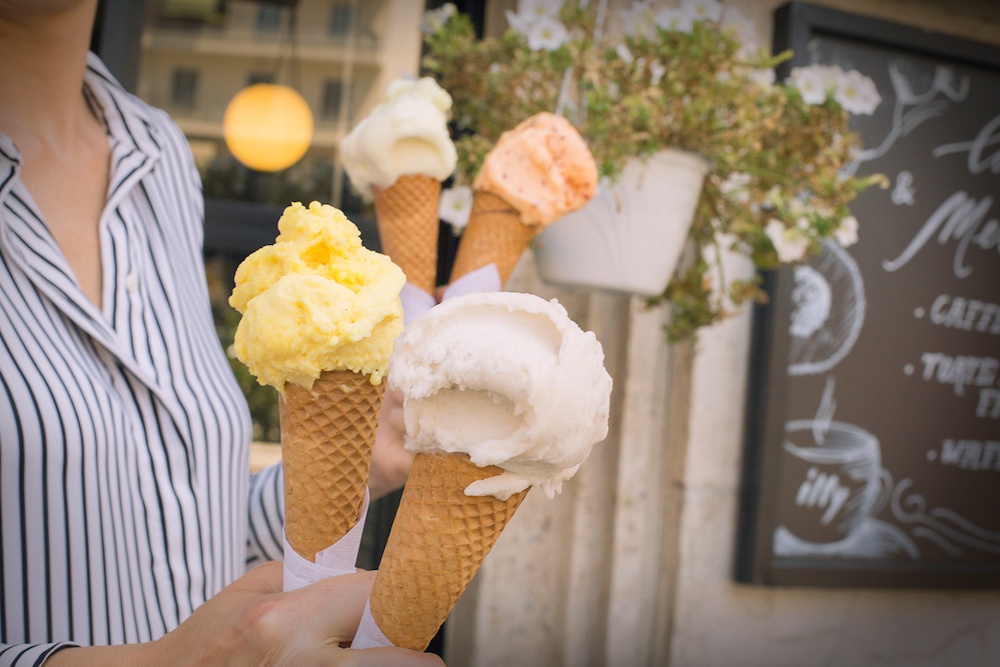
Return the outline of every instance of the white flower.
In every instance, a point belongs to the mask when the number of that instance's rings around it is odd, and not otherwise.
[[[814,105],[825,102],[827,95],[826,81],[823,73],[817,67],[806,67],[802,68],[793,68],[786,82],[797,89],[806,103]]]
[[[447,3],[437,9],[426,11],[421,22],[421,32],[425,34],[432,34],[441,29],[456,12],[456,6],[452,3]]]
[[[871,115],[880,103],[881,99],[873,80],[856,70],[851,70],[838,78],[834,87],[834,97],[849,113],[863,115]]]
[[[844,71],[839,65],[813,65],[812,68],[817,70],[823,78],[825,88],[832,91],[838,80],[844,75]]]
[[[471,213],[473,198],[473,190],[467,186],[456,186],[442,190],[438,213],[440,218],[451,225],[456,232],[460,232],[467,224]]]
[[[678,8],[662,8],[655,13],[654,20],[655,25],[665,30],[688,33],[691,31],[694,21],[694,15],[690,12],[685,12]]]
[[[751,182],[751,178],[750,174],[743,172],[735,172],[728,175],[719,185],[720,192],[727,198],[737,203],[744,204],[748,203],[750,195],[748,188]]]
[[[543,18],[558,18],[561,9],[563,4],[563,0],[520,0],[518,8],[518,14],[527,20]]]
[[[559,21],[550,17],[543,17],[532,23],[527,34],[527,39],[529,46],[533,51],[544,50],[550,51],[558,48],[570,38],[565,26]]]
[[[857,219],[853,216],[848,216],[843,219],[838,227],[834,230],[833,235],[839,244],[846,248],[858,242],[858,231],[859,225]]]
[[[765,228],[765,232],[778,254],[779,260],[783,263],[795,262],[804,258],[810,246],[809,238],[796,227],[788,228],[779,219],[772,219]]]
[[[507,10],[505,14],[511,28],[521,35],[526,36],[530,28],[530,23],[526,17],[514,12]]]
[[[651,85],[655,86],[658,85],[667,70],[663,64],[657,60],[651,62],[649,67],[651,75]]]
[[[694,15],[695,20],[706,21],[719,21],[722,16],[724,5],[720,0],[682,0],[681,5],[681,9],[689,12]]]
[[[616,53],[621,60],[626,63],[632,63],[634,59],[634,56],[625,44],[619,44],[615,49]]]
[[[634,1],[630,8],[620,12],[622,23],[622,30],[625,35],[633,37],[643,37],[650,38],[655,35],[655,26],[652,5],[653,0]]]
[[[751,43],[756,41],[756,31],[754,21],[735,7],[726,7],[723,12],[720,24],[724,32],[731,34],[739,40],[746,43]]]
[[[754,22],[747,16],[735,8],[729,7],[724,10],[720,24],[724,32],[728,33],[741,44],[739,54],[745,58],[751,57],[757,50],[757,36]]]

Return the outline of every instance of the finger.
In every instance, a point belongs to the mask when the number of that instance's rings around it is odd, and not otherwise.
[[[291,592],[302,601],[302,605],[313,611],[317,630],[334,641],[340,642],[350,641],[355,635],[365,605],[368,599],[376,573],[375,571],[359,571],[354,573],[332,577]]]
[[[403,422],[403,397],[401,392],[397,390],[387,390],[386,396],[383,405],[384,409],[383,411],[387,419],[391,419],[393,424],[398,424],[401,426]]]
[[[391,647],[359,649],[343,649],[340,656],[340,660],[337,664],[341,667],[444,667],[445,662],[438,656],[431,653],[421,653],[406,649]]]

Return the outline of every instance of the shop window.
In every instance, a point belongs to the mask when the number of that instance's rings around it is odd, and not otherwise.
[[[338,118],[343,98],[343,82],[338,79],[328,79],[324,82],[323,91],[321,114],[323,118],[334,120]]]
[[[277,220],[289,202],[318,200],[342,208],[360,229],[366,246],[379,249],[372,205],[353,191],[337,155],[342,133],[333,129],[342,120],[346,130],[358,122],[377,96],[370,91],[383,91],[395,72],[418,72],[418,56],[390,40],[377,42],[364,27],[378,21],[400,21],[417,31],[426,1],[362,0],[103,0],[99,33],[118,38],[127,35],[129,51],[123,54],[106,47],[96,49],[115,74],[135,68],[134,81],[125,83],[152,104],[167,108],[188,138],[200,173],[205,201],[205,249],[210,271],[216,276],[214,302],[220,339],[229,346],[235,317],[226,304],[236,266],[247,254],[274,240]],[[260,172],[249,168],[233,157],[224,140],[223,116],[229,102],[242,88],[257,83],[288,84],[314,104],[312,111],[319,122],[309,150],[299,162],[279,172]],[[252,410],[256,440],[276,441],[275,393],[247,378],[246,370],[234,359],[234,370],[243,383]],[[142,27],[141,34],[131,28],[137,21]],[[121,41],[107,39],[112,47]]]
[[[247,86],[248,86],[260,83],[274,83],[274,75],[270,72],[263,72],[255,71],[257,72],[252,72],[247,75]]]
[[[256,24],[256,28],[258,32],[265,33],[274,33],[278,32],[281,26],[281,8],[275,5],[263,4],[257,9]]]
[[[349,33],[351,29],[354,15],[352,6],[343,4],[336,4],[331,7],[328,29],[329,34],[334,37],[346,37]]]
[[[188,111],[194,109],[196,100],[198,80],[198,73],[197,69],[181,68],[173,70],[172,83],[171,101],[175,109]]]

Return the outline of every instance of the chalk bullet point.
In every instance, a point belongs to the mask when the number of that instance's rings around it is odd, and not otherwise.
[[[920,307],[919,307],[914,310],[914,316],[918,319],[922,318],[925,314],[925,312],[924,308]]]
[[[911,364],[906,364],[903,369],[905,374],[909,376],[910,375],[912,375],[915,369],[913,365]]]

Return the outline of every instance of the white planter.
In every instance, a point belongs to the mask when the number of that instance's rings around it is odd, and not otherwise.
[[[662,292],[673,274],[685,244],[708,168],[704,158],[690,153],[669,149],[654,154],[647,161],[631,160],[615,183],[602,180],[593,199],[583,208],[560,219],[543,229],[535,238],[533,248],[540,275],[546,282],[566,286],[578,286],[654,296]]]

